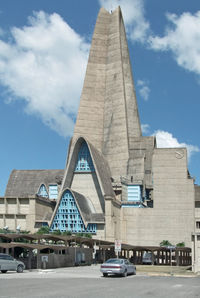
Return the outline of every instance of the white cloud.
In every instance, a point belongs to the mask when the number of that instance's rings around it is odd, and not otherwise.
[[[148,100],[150,92],[150,88],[148,86],[148,82],[143,80],[139,80],[137,81],[137,85],[139,88],[139,93],[142,98],[146,101]]]
[[[147,34],[150,29],[149,23],[145,20],[144,0],[99,0],[100,5],[109,11],[114,10],[119,6],[121,7],[125,24],[126,26],[127,33],[132,40],[133,41],[137,41],[144,42],[146,38]]]
[[[151,48],[155,50],[167,51],[171,51],[178,65],[182,67],[199,75],[200,73],[200,11],[196,12],[198,13],[193,14],[186,12],[179,16],[172,14],[167,14],[167,18],[171,25],[166,28],[165,34],[163,37],[155,36],[149,38],[149,43]]]
[[[73,130],[74,120],[77,111],[88,55],[89,45],[57,14],[49,15],[41,11],[33,15],[29,20],[29,25],[22,28],[12,28],[11,32],[12,42],[6,42],[0,39],[0,83],[8,89],[7,95],[10,100],[24,100],[27,112],[39,116],[45,124],[49,125],[50,127],[61,135],[66,136],[71,135]]]
[[[146,134],[149,133],[150,128],[149,124],[141,124],[142,133]]]
[[[157,146],[159,148],[169,148],[186,147],[187,149],[188,155],[188,159],[190,159],[192,155],[196,152],[200,152],[200,149],[196,146],[184,143],[179,143],[179,142],[171,133],[164,131],[159,130],[152,134],[156,136]]]

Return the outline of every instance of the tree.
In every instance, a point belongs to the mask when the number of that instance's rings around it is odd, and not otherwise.
[[[164,240],[161,242],[160,243],[161,248],[163,246],[172,246],[172,244],[167,240]]]
[[[62,232],[58,229],[51,232],[53,233],[51,234],[56,235],[62,235]]]
[[[185,247],[185,242],[181,242],[179,243],[178,244],[177,242],[176,247]]]
[[[51,229],[47,226],[43,226],[35,233],[38,234],[49,234],[50,230]]]

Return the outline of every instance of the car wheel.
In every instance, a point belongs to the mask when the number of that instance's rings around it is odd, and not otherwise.
[[[2,273],[6,273],[8,271],[6,270],[1,270]]]
[[[122,275],[124,277],[128,276],[127,275],[127,271],[126,269]]]
[[[19,265],[18,265],[17,269],[17,273],[22,273],[23,271],[23,266]]]
[[[103,276],[106,277],[108,276],[108,273],[103,273]]]

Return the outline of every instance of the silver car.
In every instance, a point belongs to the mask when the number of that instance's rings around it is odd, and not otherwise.
[[[113,259],[109,259],[104,263],[101,266],[100,270],[103,274],[104,277],[106,277],[109,275],[107,274],[121,275],[125,277],[126,276],[129,274],[136,274],[136,267],[126,259],[114,258]]]
[[[0,253],[0,270],[2,273],[6,273],[8,271],[15,271],[19,273],[22,273],[25,268],[24,262],[18,261],[11,256],[7,254]]]

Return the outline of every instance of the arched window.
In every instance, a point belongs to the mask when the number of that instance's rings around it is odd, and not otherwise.
[[[48,198],[48,194],[46,188],[44,184],[43,183],[40,187],[39,191],[38,192],[38,196],[44,197]]]
[[[59,229],[62,232],[66,231],[70,231],[73,233],[96,233],[96,224],[88,224],[87,229],[85,226],[77,206],[73,196],[71,192],[69,190],[65,191],[62,197],[51,227],[51,231]]]
[[[83,142],[80,148],[76,165],[75,170],[75,172],[94,172],[94,168],[91,156],[87,145],[86,142]]]

